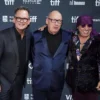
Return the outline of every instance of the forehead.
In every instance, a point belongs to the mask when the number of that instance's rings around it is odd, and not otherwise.
[[[54,19],[58,19],[62,20],[62,15],[60,13],[56,12],[52,12],[49,16],[49,17]]]
[[[15,15],[21,17],[29,17],[28,11],[24,10],[18,10]]]

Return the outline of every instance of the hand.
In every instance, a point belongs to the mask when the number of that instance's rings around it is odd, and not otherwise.
[[[44,29],[47,25],[45,25],[41,27],[37,30],[43,31]]]
[[[96,88],[99,92],[100,90],[100,82],[99,80],[97,87]]]
[[[1,84],[0,86],[0,93],[1,91]]]

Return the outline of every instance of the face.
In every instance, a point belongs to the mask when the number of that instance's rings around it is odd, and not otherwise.
[[[55,11],[51,13],[46,20],[46,25],[47,23],[49,33],[51,34],[55,34],[60,30],[62,23],[62,17],[60,13],[56,11]]]
[[[92,26],[90,25],[82,25],[84,26],[80,25],[77,27],[77,28],[79,32],[79,35],[83,37],[89,37],[92,30]]]
[[[14,25],[15,23],[15,27],[18,31],[22,31],[25,30],[30,23],[29,15],[27,11],[25,10],[18,10],[16,14],[15,15],[14,19],[13,20]]]

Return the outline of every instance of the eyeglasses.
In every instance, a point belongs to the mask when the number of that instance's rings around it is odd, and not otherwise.
[[[29,18],[25,18],[17,17],[15,15],[15,19],[19,22],[26,22],[30,19]]]
[[[48,18],[52,23],[56,23],[57,21],[58,24],[62,24],[62,20],[52,19],[53,18]]]
[[[88,27],[92,27],[92,24],[84,24],[80,26],[84,27],[83,28],[87,25]]]

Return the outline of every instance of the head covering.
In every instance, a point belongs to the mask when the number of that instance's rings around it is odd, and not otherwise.
[[[84,16],[79,16],[77,20],[76,27],[76,28],[80,25],[84,26],[85,25],[90,25],[92,28],[91,36],[92,35],[93,36],[99,34],[93,29],[93,18],[92,17],[87,15],[82,15]]]
[[[78,27],[80,25],[91,25],[93,28],[93,20],[91,16],[83,15],[85,16],[79,16],[79,19],[78,17],[76,27]]]

